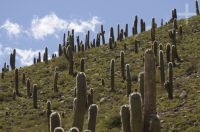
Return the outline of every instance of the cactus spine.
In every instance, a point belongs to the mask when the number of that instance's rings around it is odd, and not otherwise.
[[[141,94],[142,100],[144,100],[144,72],[140,72],[138,76],[139,85],[139,89]]]
[[[163,86],[165,81],[165,77],[164,66],[164,60],[163,55],[164,57],[163,52],[161,49],[159,52],[159,67],[160,73],[161,85]]]
[[[89,106],[88,113],[88,130],[92,130],[90,131],[95,132],[96,123],[96,119],[98,110],[98,106],[95,104],[93,104]]]
[[[34,84],[33,87],[33,108],[37,108],[37,84]]]
[[[16,95],[19,95],[19,78],[18,69],[15,69],[15,89]]]
[[[74,60],[73,59],[73,51],[71,46],[69,44],[66,49],[65,47],[64,49],[64,53],[65,57],[67,60],[69,64],[69,74],[72,75],[73,75],[74,72],[73,71]]]
[[[84,67],[85,63],[84,58],[81,58],[80,63],[80,71],[83,72],[85,71],[85,65]]]
[[[126,64],[126,81],[127,85],[126,83],[127,93],[127,98],[131,92],[131,88],[132,84],[131,82],[132,82],[130,70],[130,68],[129,64]]]
[[[111,91],[115,91],[115,84],[114,86],[115,80],[115,76],[114,75],[115,71],[114,67],[115,69],[115,61],[113,58],[110,63],[110,70],[111,84]]]
[[[142,112],[142,103],[141,94],[137,92],[132,92],[134,93],[130,94],[129,98],[130,110],[130,116],[131,132],[142,132],[143,128]]]
[[[167,90],[168,94],[168,98],[171,99],[173,99],[173,66],[172,62],[169,62],[168,65],[168,79],[165,83],[164,85],[166,90]]]
[[[148,131],[149,123],[148,124],[148,119],[151,114],[155,114],[156,112],[156,80],[155,60],[153,52],[151,49],[149,49],[145,51],[144,64],[144,96],[144,130],[145,132]]]
[[[125,78],[125,68],[124,55],[124,51],[120,51],[120,59],[121,71],[121,75],[124,80]]]
[[[60,114],[57,112],[53,112],[52,114],[51,112],[50,119],[50,132],[54,132],[54,130],[56,127],[60,127],[61,125],[61,121]]]
[[[130,109],[129,105],[125,105],[121,106],[120,114],[121,116],[122,128],[122,132],[131,132],[130,121],[130,110],[128,109]]]
[[[74,113],[74,115],[73,126],[79,128],[80,131],[82,131],[83,127],[84,120],[85,108],[87,100],[86,89],[87,88],[86,83],[86,77],[84,73],[82,72],[81,72],[77,74],[76,80],[77,96],[76,107]]]

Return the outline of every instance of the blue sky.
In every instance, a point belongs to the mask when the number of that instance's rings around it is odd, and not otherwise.
[[[157,23],[160,23],[161,18],[167,21],[171,16],[171,9],[176,8],[178,12],[185,12],[185,7],[187,3],[189,6],[189,12],[195,13],[195,2],[192,0],[125,0],[121,1],[111,0],[45,0],[2,0],[0,10],[1,14],[0,19],[0,67],[5,62],[9,63],[9,55],[13,48],[17,48],[17,67],[22,66],[31,65],[33,61],[33,57],[37,56],[38,52],[43,50],[46,45],[49,49],[49,53],[53,53],[57,51],[59,43],[62,43],[62,39],[63,33],[74,28],[76,33],[80,35],[80,36],[84,36],[86,31],[90,30],[92,34],[99,32],[100,28],[100,24],[104,24],[104,27],[106,31],[106,38],[109,34],[109,29],[112,25],[116,30],[117,24],[120,24],[121,28],[125,26],[126,23],[128,23],[130,29],[133,22],[134,16],[137,15],[145,20],[147,26],[150,25],[151,20],[152,16],[156,18]],[[185,16],[177,16],[181,18]]]

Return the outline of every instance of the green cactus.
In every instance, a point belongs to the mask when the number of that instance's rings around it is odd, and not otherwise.
[[[39,51],[38,56],[37,63],[40,63],[41,61],[41,53]]]
[[[134,42],[135,48],[135,52],[137,55],[138,51],[138,45],[139,41],[135,39],[135,44]]]
[[[64,32],[63,37],[63,46],[67,45],[66,44],[65,40],[66,42],[66,36]]]
[[[128,109],[130,109],[129,105],[124,105],[122,106],[121,107],[120,111],[122,126],[122,132],[131,132],[130,121],[130,110]]]
[[[113,58],[110,63],[110,70],[111,84],[111,91],[115,91],[115,84],[114,86],[115,82],[115,74],[114,76],[115,72],[115,68],[114,70],[115,66],[115,61]]]
[[[88,107],[94,103],[93,98],[94,91],[93,88],[91,88],[89,93],[87,97],[87,105]]]
[[[165,81],[165,77],[164,64],[164,60],[163,55],[164,57],[163,52],[161,49],[159,52],[159,65],[160,75],[161,85],[163,86]]]
[[[4,79],[4,75],[5,71],[3,67],[2,70],[1,76],[2,80]]]
[[[61,118],[59,113],[57,112],[52,112],[50,116],[50,132],[54,132],[54,129],[57,127],[61,127]]]
[[[142,103],[141,94],[137,92],[132,92],[134,93],[131,93],[129,97],[130,111],[130,120],[131,128],[131,132],[142,132],[143,130],[143,124],[142,109]]]
[[[63,45],[59,44],[58,52],[58,56],[62,56],[63,52],[62,50],[62,46]]]
[[[105,33],[105,32],[103,28],[103,25],[101,25],[101,32],[102,40],[102,44],[105,44],[105,35],[104,37]]]
[[[177,19],[175,18],[173,21],[173,27],[174,29],[178,29]]]
[[[22,83],[25,84],[26,82],[26,75],[23,71],[22,78]]]
[[[54,132],[64,132],[64,129],[61,127],[56,127],[54,130]]]
[[[144,102],[144,72],[140,72],[138,76],[139,85],[139,89],[141,94],[142,99]]]
[[[195,1],[196,7],[196,14],[199,15],[200,14],[199,11],[199,7],[198,0]]]
[[[15,63],[16,53],[16,48],[15,50],[14,48],[13,53],[10,54],[10,65],[12,70],[14,70],[16,66],[15,65],[16,61]]]
[[[183,29],[181,24],[178,29],[178,33],[180,37],[181,36],[183,35]]]
[[[98,106],[95,104],[93,104],[89,106],[88,113],[88,130],[92,130],[90,131],[95,132],[96,124],[96,119],[98,111]]]
[[[138,33],[137,28],[138,22],[138,18],[139,17],[135,16],[134,25],[134,35],[136,35]]]
[[[161,132],[161,126],[159,116],[155,114],[151,114],[153,115],[150,115],[149,125],[150,124],[149,132]]]
[[[153,52],[155,57],[156,65],[157,63],[158,58],[157,60],[158,57],[158,42],[156,41],[154,41],[152,46],[153,48]]]
[[[109,49],[113,49],[113,47],[112,38],[110,36],[109,41]]]
[[[49,99],[46,104],[46,112],[48,123],[48,128],[50,132],[50,121],[49,123],[50,119],[49,121],[50,117],[51,113],[52,113],[51,108],[51,101]]]
[[[14,75],[15,79],[14,78],[15,82],[14,80],[15,85],[15,91],[17,96],[19,96],[19,75],[17,67],[15,70],[15,77]]]
[[[170,54],[171,49],[171,45],[168,43],[166,46],[166,59],[167,63],[169,63],[171,59],[170,58],[171,54],[170,56],[171,52]]]
[[[117,28],[117,39],[119,42],[120,38],[120,25],[118,23]]]
[[[173,99],[173,66],[172,62],[169,62],[168,65],[168,78],[164,85],[164,86],[168,93],[168,97],[169,99]]]
[[[130,68],[129,64],[126,64],[126,86],[127,92],[126,91],[127,94],[127,98],[131,92],[132,82],[130,70]]]
[[[74,62],[73,57],[73,53],[72,48],[69,44],[66,49],[66,46],[63,51],[64,53],[64,55],[67,60],[69,64],[69,74],[72,75],[74,74],[73,68]]]
[[[128,24],[126,24],[125,29],[124,35],[126,39],[128,36]]]
[[[153,51],[150,49],[149,49],[145,51],[144,64],[144,96],[144,131],[149,131],[147,130],[149,126],[148,119],[149,115],[157,113],[156,112],[156,74],[155,59]]]
[[[81,72],[77,74],[76,80],[77,96],[76,107],[74,113],[73,123],[73,127],[77,127],[81,131],[83,130],[84,116],[85,112],[85,108],[87,101],[87,95],[86,93],[87,89],[86,82],[86,78],[85,73]]]
[[[172,45],[172,50],[171,55],[172,53],[171,57],[172,55],[171,59],[172,57],[172,62],[173,66],[177,65],[175,63],[175,59],[176,49],[174,45]]]
[[[54,73],[54,77],[53,81],[54,87],[53,88],[54,92],[58,92],[58,88],[57,84],[58,80],[58,73],[55,69]]]
[[[74,127],[70,128],[69,132],[79,132],[79,129],[77,127]]]
[[[156,39],[155,38],[156,34],[155,36],[156,31],[156,27],[155,18],[152,18],[152,22],[151,33],[151,39],[153,43]]]
[[[121,72],[121,76],[124,80],[125,78],[125,68],[124,55],[125,54],[124,51],[120,51],[120,58]]]
[[[85,62],[84,58],[81,58],[80,63],[80,71],[83,72],[85,71]]]
[[[159,50],[163,50],[163,45],[161,44],[159,44]]]
[[[30,87],[31,87],[30,80],[31,79],[27,78],[26,83],[27,92],[27,96],[30,97],[31,96]]]
[[[48,49],[49,48],[45,47],[45,51],[43,56],[43,60],[46,64],[48,61]]]
[[[37,84],[34,84],[33,87],[33,97],[32,95],[33,99],[33,108],[37,108]]]
[[[110,38],[113,38],[111,39],[112,41],[110,42],[114,43],[115,39],[114,34],[114,30],[112,26],[110,29]]]

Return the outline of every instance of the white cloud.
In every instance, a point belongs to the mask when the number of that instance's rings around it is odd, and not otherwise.
[[[67,22],[65,20],[58,18],[56,14],[54,13],[50,13],[52,14],[49,14],[45,16],[44,17],[39,19],[38,17],[32,20],[31,27],[31,32],[34,38],[37,39],[44,39],[45,36],[53,34],[57,31],[63,30],[66,29],[67,25]]]
[[[16,23],[12,22],[8,20],[5,21],[5,22],[0,28],[6,30],[6,31],[10,38],[11,37],[18,37],[18,36],[22,31],[22,27]]]

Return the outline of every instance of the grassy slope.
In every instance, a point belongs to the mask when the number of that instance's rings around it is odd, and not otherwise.
[[[53,110],[63,113],[62,120],[62,125],[66,131],[71,127],[72,121],[72,104],[74,96],[74,88],[76,84],[75,77],[69,76],[66,67],[66,60],[62,57],[51,60],[48,64],[42,63],[20,69],[20,91],[23,97],[17,97],[16,100],[12,100],[13,81],[13,71],[6,73],[6,77],[5,80],[0,79],[0,131],[33,131],[42,132],[47,131],[47,120],[45,112],[47,99],[51,99]],[[120,131],[120,118],[119,114],[120,106],[128,103],[128,99],[126,96],[126,84],[120,76],[120,59],[119,55],[121,50],[123,50],[123,43],[127,43],[128,48],[125,52],[125,63],[131,64],[131,71],[133,78],[137,78],[138,73],[143,70],[143,64],[142,57],[145,49],[150,47],[150,32],[146,32],[138,35],[139,40],[141,41],[140,52],[137,54],[130,50],[134,42],[134,37],[130,37],[122,42],[118,42],[117,49],[111,51],[107,49],[107,46],[103,46],[99,48],[91,49],[83,53],[79,53],[75,54],[75,70],[79,72],[79,66],[80,58],[83,57],[86,59],[85,63],[88,89],[92,87],[95,91],[94,96],[94,102],[98,104],[99,108],[99,112],[97,120],[97,124],[96,128],[98,132],[113,131],[114,132]],[[166,91],[160,86],[159,79],[159,74],[157,71],[157,106],[158,114],[160,115],[162,127],[162,131],[180,131],[188,129],[190,131],[198,130],[200,125],[200,82],[199,74],[200,72],[200,42],[200,32],[194,33],[194,29],[200,29],[200,16],[189,18],[189,26],[186,26],[184,20],[179,21],[178,23],[183,25],[184,34],[182,38],[178,38],[178,53],[184,61],[179,67],[174,68],[174,94],[175,96],[173,100],[167,100]],[[26,97],[26,88],[21,82],[22,72],[27,72],[27,76],[31,79],[31,84],[37,83],[39,88],[38,94],[38,98],[39,109],[32,109],[32,99]],[[162,43],[165,50],[165,45],[169,42],[168,31],[173,26],[170,24],[158,29],[156,37],[160,44]],[[116,60],[116,68],[115,72],[116,80],[116,92],[114,93],[110,92],[109,65],[112,58]],[[60,92],[54,94],[52,90],[53,84],[53,71],[57,65],[59,68],[59,77],[58,86]],[[188,91],[188,97],[185,99],[180,99],[178,95],[184,90]],[[136,80],[134,80],[132,90],[139,88]],[[101,86],[101,78],[105,78],[105,86]],[[85,127],[87,127],[87,116],[86,114]],[[192,74],[187,74],[189,70]]]

